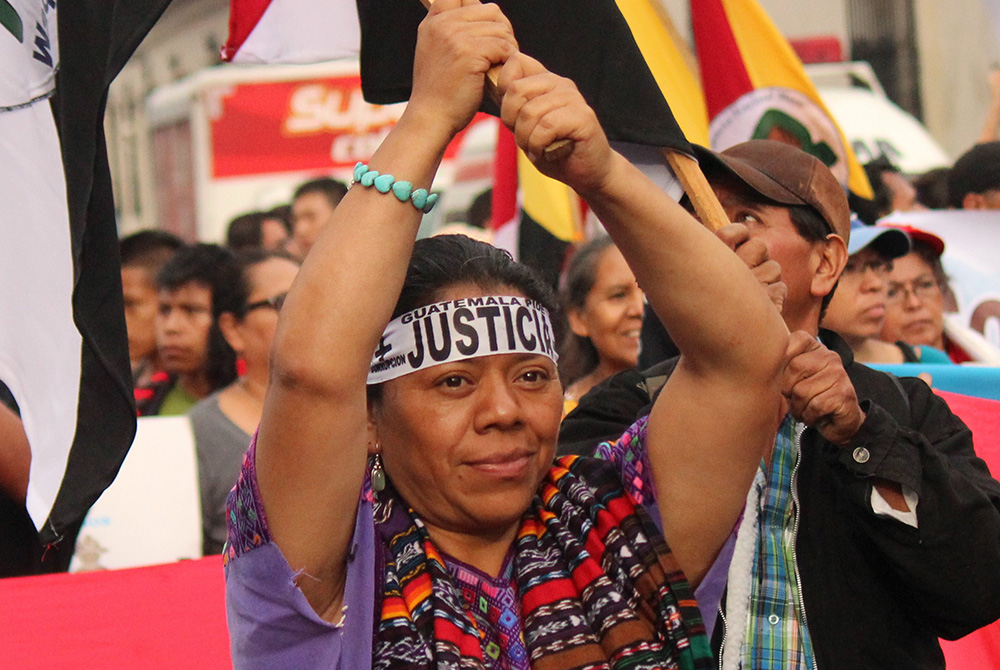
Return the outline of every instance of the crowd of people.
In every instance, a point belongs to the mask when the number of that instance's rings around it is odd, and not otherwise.
[[[866,166],[876,198],[850,198],[822,162],[789,145],[756,140],[719,153],[698,149],[703,170],[732,223],[712,238],[691,217],[614,157],[585,105],[566,83],[519,54],[494,9],[449,8],[441,0],[427,22],[450,37],[418,44],[418,77],[408,110],[368,166],[406,176],[409,188],[429,184],[444,145],[476,109],[484,65],[504,61],[505,118],[528,151],[564,135],[577,142],[570,159],[538,167],[578,189],[607,231],[579,246],[565,262],[558,287],[550,285],[476,235],[413,239],[423,208],[374,188],[357,173],[354,188],[325,177],[300,185],[288,206],[236,217],[222,245],[185,243],[162,231],[141,231],[122,240],[122,274],[139,415],[188,414],[196,437],[206,554],[226,553],[233,655],[238,667],[264,667],[322,657],[344,666],[417,667],[474,657],[488,667],[521,668],[564,652],[626,668],[639,653],[667,666],[780,667],[939,666],[938,636],[957,636],[1000,617],[1000,583],[988,568],[1000,557],[1000,487],[974,453],[970,433],[922,381],[877,374],[862,363],[963,362],[969,357],[943,333],[942,315],[954,302],[941,262],[943,240],[911,226],[869,225],[891,212],[943,206],[986,207],[1000,194],[1000,142],[978,145],[947,171],[913,178],[883,157]],[[609,530],[583,488],[625,503]],[[481,58],[441,58],[442,50],[478,42]],[[474,203],[477,230],[488,217],[488,193]],[[559,635],[552,623],[568,611],[582,617]],[[569,579],[585,554],[587,577]],[[537,323],[537,338],[524,336],[523,322]],[[478,307],[493,299],[497,321]],[[485,24],[493,34],[485,43],[474,36]],[[949,203],[926,199],[943,188]]]
[[[788,144],[758,139],[717,152],[695,147],[701,167],[731,223],[714,234],[698,223],[689,200],[673,201],[611,148],[590,108],[571,84],[521,53],[497,6],[437,0],[418,38],[412,97],[401,119],[351,185],[326,177],[305,182],[287,205],[234,217],[223,244],[187,243],[164,231],[143,230],[120,240],[125,315],[138,416],[189,416],[197,453],[205,555],[222,554],[226,565],[228,619],[235,667],[732,668],[943,668],[938,638],[959,637],[1000,617],[1000,487],[973,449],[972,434],[921,378],[899,378],[868,368],[867,363],[964,363],[971,356],[945,334],[944,315],[955,308],[938,236],[911,226],[877,224],[888,213],[929,208],[1000,209],[1000,141],[988,136],[947,169],[906,176],[884,156],[865,167],[876,198],[850,197],[823,162]],[[480,108],[485,72],[498,64],[502,119],[542,172],[575,188],[605,229],[564,259],[556,286],[479,235],[442,234],[415,240],[443,149]],[[26,471],[0,470],[5,497],[23,500]],[[20,444],[15,414],[0,403],[0,441]],[[476,199],[468,218],[478,231],[489,221],[488,194]],[[564,137],[574,142],[569,156],[546,160],[542,149]]]

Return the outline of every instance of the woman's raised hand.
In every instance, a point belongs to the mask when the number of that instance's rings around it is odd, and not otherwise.
[[[547,71],[543,65],[529,56],[518,53],[508,59],[501,72],[498,87],[502,95],[501,119],[513,131],[518,145],[541,172],[570,186],[583,196],[602,187],[609,173],[613,153],[595,114],[583,98],[572,81]],[[549,160],[543,156],[544,149],[554,142],[563,139],[570,139],[574,144],[572,152],[563,159]]]
[[[438,127],[453,135],[465,128],[480,106],[484,90],[485,74],[491,67],[504,63],[519,50],[510,23],[495,4],[482,4],[477,0],[436,0],[420,25],[414,62],[413,87],[407,110],[422,112],[425,120],[432,125],[427,130]]]

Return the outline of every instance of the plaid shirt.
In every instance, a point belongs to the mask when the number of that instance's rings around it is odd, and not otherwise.
[[[787,415],[777,433],[770,466],[766,473],[766,484],[758,486],[758,512],[759,533],[753,561],[751,597],[743,653],[743,667],[755,670],[773,668],[806,670],[814,666],[812,647],[799,598],[794,549],[797,520],[796,499],[792,488],[799,455],[799,439],[803,426]]]
[[[799,456],[799,439],[804,426],[786,415],[776,435],[770,468],[763,475],[759,471],[754,484],[756,488],[756,509],[744,511],[748,517],[755,512],[759,530],[753,558],[752,583],[744,637],[742,644],[742,668],[756,670],[773,668],[806,670],[814,667],[812,647],[799,602],[794,553],[796,503],[793,491],[793,479]],[[625,487],[637,504],[655,505],[655,493],[645,446],[648,416],[638,420],[618,441],[601,443],[595,456],[616,462],[621,469]]]

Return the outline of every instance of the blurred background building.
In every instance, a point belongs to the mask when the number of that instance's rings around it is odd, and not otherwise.
[[[952,159],[968,148],[979,134],[990,98],[987,75],[1000,59],[991,0],[825,0],[809,4],[795,0],[759,0],[807,64],[857,60],[869,62],[888,98],[920,120]],[[148,227],[166,227],[188,238],[220,239],[225,214],[273,204],[289,195],[293,182],[304,175],[290,174],[286,181],[268,187],[256,202],[233,203],[210,210],[196,204],[196,193],[205,177],[194,154],[206,141],[204,124],[185,122],[176,108],[179,97],[196,94],[195,88],[168,96],[150,112],[149,99],[156,91],[209,69],[220,67],[220,48],[227,39],[229,6],[227,0],[174,0],[111,88],[106,115],[109,149],[121,233]],[[687,0],[661,0],[682,34],[690,35]],[[195,223],[207,217],[212,223]]]

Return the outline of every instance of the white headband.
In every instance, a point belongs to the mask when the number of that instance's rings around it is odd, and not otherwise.
[[[536,301],[524,297],[502,296],[482,296],[440,302],[415,309],[391,321],[386,328],[373,356],[367,383],[378,384],[431,366],[488,355],[512,353],[531,353],[544,355],[557,362],[552,328],[548,310]]]

